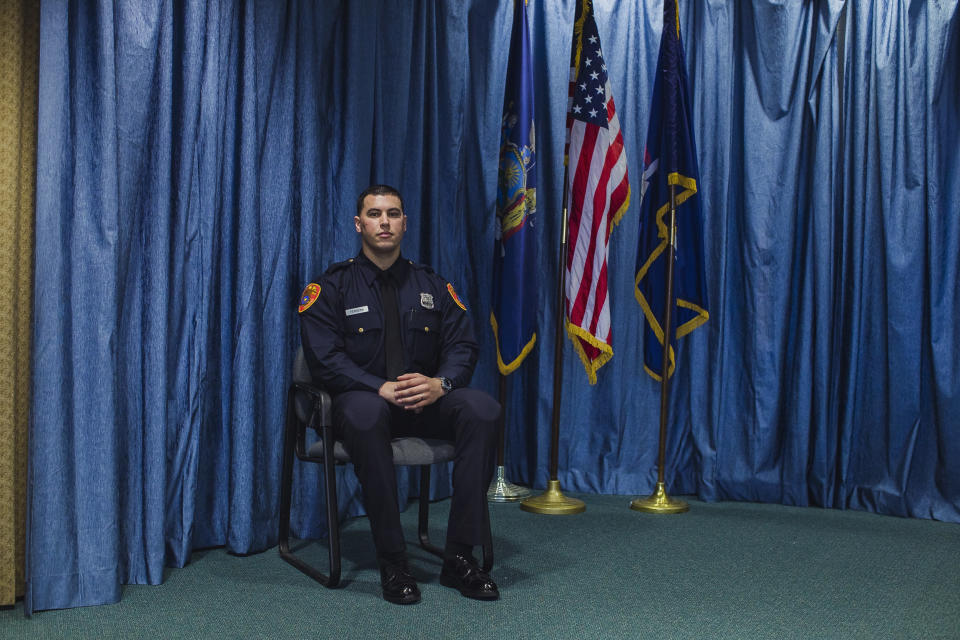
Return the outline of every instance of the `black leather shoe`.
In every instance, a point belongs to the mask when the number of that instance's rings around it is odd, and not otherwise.
[[[497,586],[487,573],[480,569],[474,559],[470,556],[459,554],[444,560],[439,580],[441,585],[457,589],[463,596],[481,600],[494,600],[499,598],[499,592]]]
[[[381,567],[381,583],[384,600],[396,604],[413,604],[420,601],[421,595],[416,582],[405,563],[401,564],[388,564]]]

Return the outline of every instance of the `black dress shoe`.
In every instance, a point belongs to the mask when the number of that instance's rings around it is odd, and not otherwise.
[[[441,585],[457,589],[464,596],[481,600],[494,600],[499,598],[499,592],[497,586],[486,572],[479,568],[472,556],[458,554],[444,560],[439,580]]]
[[[421,595],[415,580],[410,573],[406,563],[400,564],[388,564],[381,566],[381,583],[384,600],[396,604],[413,604],[420,601]]]

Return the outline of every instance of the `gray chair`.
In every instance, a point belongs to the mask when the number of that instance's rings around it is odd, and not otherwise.
[[[313,384],[301,347],[295,358],[291,385],[288,391],[282,467],[279,537],[279,551],[282,558],[304,573],[331,589],[339,584],[341,572],[339,517],[337,499],[335,465],[350,463],[350,458],[342,443],[334,438],[331,417],[332,400],[329,394]],[[329,574],[325,574],[298,557],[291,551],[289,541],[294,459],[323,465],[324,494],[328,527]],[[403,437],[392,440],[394,465],[399,466],[418,466],[420,470],[420,485],[418,535],[421,548],[442,558],[444,550],[430,542],[428,531],[430,475],[431,465],[450,462],[454,457],[454,444],[450,441],[411,437]],[[487,513],[487,526],[483,548],[483,569],[489,571],[493,563],[492,537]],[[318,439],[308,443],[307,436],[308,427],[320,434]]]

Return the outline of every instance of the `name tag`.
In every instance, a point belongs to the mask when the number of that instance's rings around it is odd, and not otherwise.
[[[359,314],[368,312],[369,310],[368,306],[362,306],[353,308],[345,310],[345,316],[351,316]]]

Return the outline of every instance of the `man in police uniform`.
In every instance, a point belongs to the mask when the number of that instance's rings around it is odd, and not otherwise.
[[[455,441],[453,489],[440,584],[458,589],[465,596],[486,600],[499,598],[497,586],[478,566],[472,554],[473,547],[482,544],[486,521],[486,490],[491,480],[499,404],[485,392],[467,388],[477,360],[478,347],[467,311],[451,285],[429,268],[402,258],[399,248],[407,226],[400,192],[386,185],[374,185],[359,196],[354,224],[362,242],[359,256],[330,266],[324,276],[306,287],[300,303],[301,337],[312,378],[333,394],[333,426],[350,454],[360,482],[376,548],[384,599],[401,605],[420,601],[420,593],[408,567],[400,521],[395,471],[390,443],[392,436],[417,435]]]

